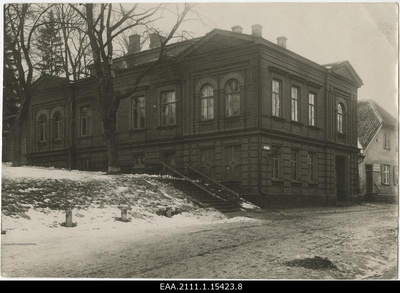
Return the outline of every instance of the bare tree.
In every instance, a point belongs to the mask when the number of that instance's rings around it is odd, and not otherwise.
[[[43,24],[41,22],[44,15],[51,5],[27,4],[6,4],[4,7],[4,37],[7,44],[7,50],[12,54],[13,60],[13,65],[16,69],[17,93],[19,97],[20,107],[14,122],[12,133],[14,137],[14,156],[12,166],[21,166],[21,161],[22,127],[28,116],[28,111],[31,99],[31,91],[34,75],[34,66],[32,60],[32,43],[35,30]]]
[[[81,17],[86,22],[88,35],[93,57],[94,68],[98,82],[98,97],[99,99],[106,143],[108,163],[108,173],[116,173],[120,172],[116,136],[116,115],[119,105],[121,99],[131,96],[137,89],[141,81],[152,69],[165,60],[165,47],[170,40],[174,37],[188,13],[193,8],[194,4],[184,4],[182,11],[176,10],[176,22],[165,38],[162,38],[158,59],[136,76],[132,82],[133,86],[129,89],[123,92],[119,92],[114,89],[113,72],[111,65],[114,54],[114,42],[118,36],[129,30],[141,27],[148,27],[157,20],[157,13],[166,7],[159,5],[146,9],[140,9],[137,4],[127,10],[124,5],[119,5],[117,9],[111,4],[89,4],[79,5],[69,4]]]

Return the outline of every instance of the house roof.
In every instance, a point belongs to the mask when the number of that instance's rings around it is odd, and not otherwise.
[[[383,125],[393,127],[397,127],[397,120],[390,114],[375,102],[371,100],[358,100],[357,117],[357,121],[358,136],[360,143],[364,150],[368,147],[370,143],[373,139],[375,135]]]
[[[346,79],[351,81],[360,87],[364,83],[351,65],[349,61],[344,61],[323,65],[321,65],[275,43],[265,39],[263,37],[240,33],[219,29],[214,29],[204,36],[193,39],[174,43],[167,45],[165,49],[169,52],[168,56],[182,59],[196,51],[200,51],[200,54],[207,54],[207,52],[201,48],[210,44],[212,48],[219,50],[223,50],[227,47],[238,46],[245,44],[254,43],[261,44],[266,47],[280,52],[288,56],[301,61],[321,70],[335,73]],[[125,68],[138,65],[152,62],[157,60],[159,52],[159,48],[155,48],[123,56],[114,60],[114,66],[121,68]]]
[[[363,85],[363,83],[360,77],[352,66],[349,61],[345,60],[346,61],[341,61],[333,63],[331,63],[323,65],[329,72],[335,73],[347,79],[349,79],[355,82],[359,87]]]

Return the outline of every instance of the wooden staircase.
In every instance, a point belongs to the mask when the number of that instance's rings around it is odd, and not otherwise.
[[[170,183],[172,185],[177,189],[182,191],[188,196],[194,199],[203,207],[211,207],[223,213],[237,212],[241,210],[240,206],[241,200],[240,196],[236,193],[201,173],[193,169],[189,168],[179,171],[163,163],[160,163],[161,167],[160,177],[166,182]]]

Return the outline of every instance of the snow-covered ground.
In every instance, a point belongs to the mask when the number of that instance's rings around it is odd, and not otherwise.
[[[132,241],[144,237],[150,233],[159,233],[176,228],[213,223],[225,223],[237,221],[251,221],[251,219],[242,217],[228,218],[216,210],[199,208],[185,195],[168,184],[158,181],[156,176],[146,175],[118,175],[110,176],[100,172],[69,171],[51,168],[32,167],[26,166],[14,168],[7,164],[2,165],[2,231],[6,233],[1,239],[8,244],[17,243],[68,243],[69,250],[82,245],[78,239],[84,239],[93,245],[101,238],[106,236],[119,238],[125,235]],[[66,220],[66,213],[67,209],[72,209],[72,221],[76,223],[76,227],[63,227]],[[121,212],[120,205],[128,206],[128,222],[120,222]],[[170,218],[163,214],[169,207],[174,213]],[[38,258],[46,257],[45,249],[42,256],[37,254],[31,257]]]
[[[108,278],[205,278],[300,279],[393,278],[397,271],[398,212],[396,206],[366,205],[342,208],[331,208],[296,209],[281,211],[261,211],[247,202],[243,206],[254,211],[240,212],[229,218],[213,209],[200,209],[183,194],[154,176],[142,175],[127,175],[109,176],[99,173],[28,167],[11,168],[8,164],[2,167],[2,228],[6,233],[1,236],[1,267],[2,277]],[[336,265],[339,270],[315,270],[298,267],[289,267],[285,264],[294,260],[311,258],[315,256],[326,257]],[[74,228],[60,225],[66,221],[66,211],[72,208],[72,221],[77,224]],[[128,222],[121,222],[121,205],[129,206]],[[174,213],[171,217],[166,217],[164,211],[170,207]]]

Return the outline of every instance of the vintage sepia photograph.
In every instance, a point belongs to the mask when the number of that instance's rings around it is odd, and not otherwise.
[[[2,63],[1,280],[75,280],[164,280],[159,290],[182,290],[168,280],[186,280],[179,284],[186,290],[244,290],[248,280],[398,280],[399,265],[398,88],[399,3],[343,2],[142,2],[45,3],[23,2],[2,4]]]

